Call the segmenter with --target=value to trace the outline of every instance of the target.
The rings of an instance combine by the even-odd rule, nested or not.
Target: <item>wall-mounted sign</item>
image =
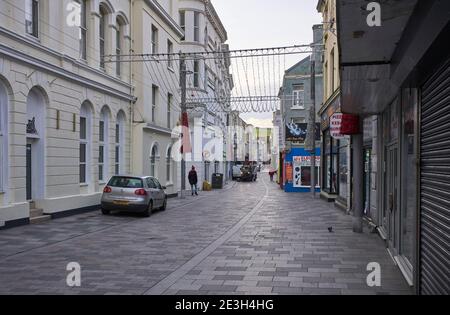
[[[351,135],[358,134],[361,132],[360,127],[360,120],[359,116],[355,115],[347,114],[342,114],[342,120],[341,124],[340,133],[344,135]]]
[[[307,134],[308,124],[306,123],[295,123],[291,122],[293,123],[287,123],[286,126],[286,141],[297,143],[304,143],[306,139]],[[316,123],[316,141],[320,141],[320,123]]]
[[[342,139],[346,136],[342,134],[341,135],[342,118],[343,114],[341,113],[334,113],[330,118],[330,131],[331,137],[333,137],[335,139]]]

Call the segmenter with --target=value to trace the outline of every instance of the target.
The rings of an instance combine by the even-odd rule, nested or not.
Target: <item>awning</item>
[[[393,56],[401,39],[416,5],[418,0],[393,0],[377,1],[381,6],[381,26],[368,26],[367,17],[371,11],[367,11],[368,0],[337,1],[337,19],[339,40],[341,75],[341,108],[343,112],[353,114],[373,114],[381,112],[397,92],[399,87],[391,80]]]

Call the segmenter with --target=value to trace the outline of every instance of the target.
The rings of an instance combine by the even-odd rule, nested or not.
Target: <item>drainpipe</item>
[[[353,232],[358,233],[363,233],[363,224],[364,202],[364,161],[363,138],[363,119],[364,118],[360,117],[360,134],[352,135],[353,151],[352,159],[353,165],[354,187],[353,224]]]

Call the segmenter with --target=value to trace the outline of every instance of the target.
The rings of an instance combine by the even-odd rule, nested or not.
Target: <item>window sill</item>
[[[305,107],[293,106],[292,105],[291,110],[305,110]]]
[[[87,187],[90,185],[87,183],[82,183],[81,182],[80,187]]]

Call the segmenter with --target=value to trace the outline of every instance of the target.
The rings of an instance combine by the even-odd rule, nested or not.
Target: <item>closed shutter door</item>
[[[450,167],[450,59],[422,86],[421,127],[421,159],[420,222],[420,290],[421,294],[450,294]]]

